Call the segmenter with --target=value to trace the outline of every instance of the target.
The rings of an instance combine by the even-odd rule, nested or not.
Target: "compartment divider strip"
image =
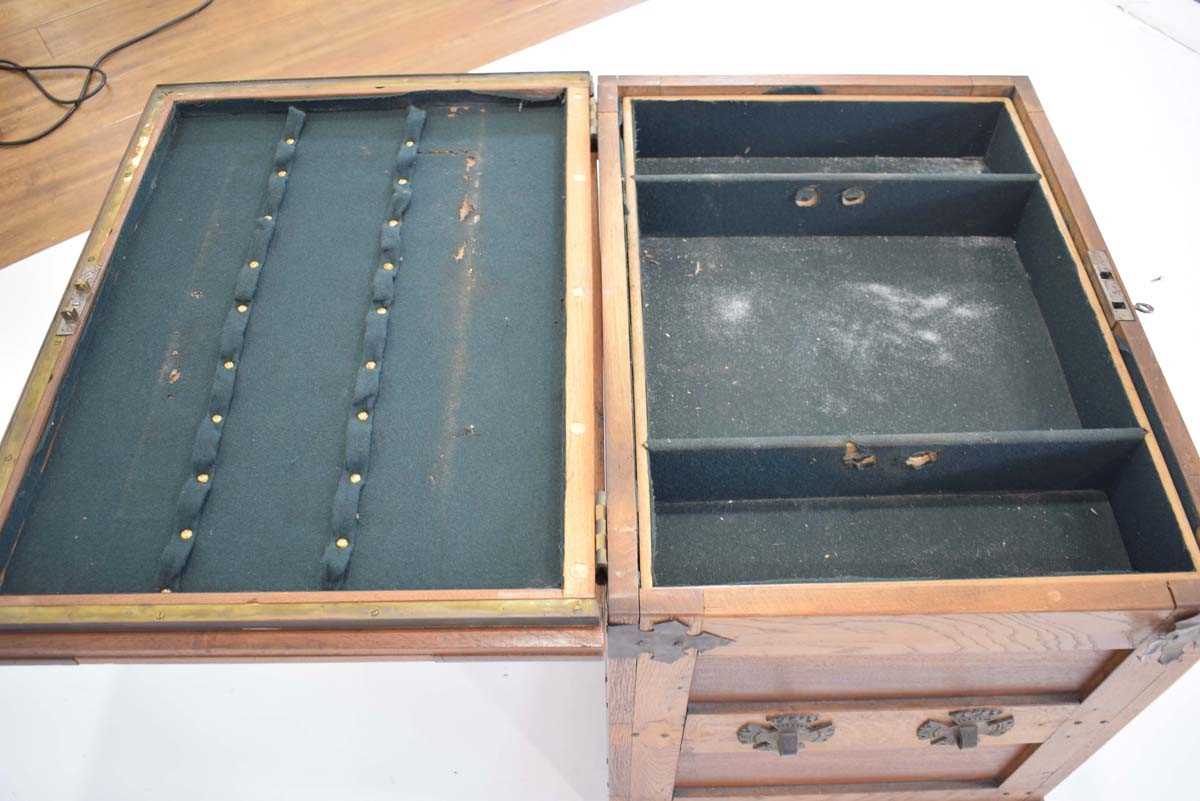
[[[221,331],[219,360],[214,371],[208,411],[197,427],[191,455],[191,474],[185,481],[177,500],[176,525],[160,557],[158,588],[163,592],[177,590],[196,541],[205,502],[211,489],[224,425],[232,404],[238,367],[260,274],[265,265],[288,181],[288,176],[297,151],[297,143],[304,125],[305,113],[289,106],[283,132],[275,148],[261,213],[257,218],[247,253],[236,281],[233,302]]]
[[[427,114],[420,107],[409,106],[405,119],[403,136],[392,177],[392,193],[388,206],[388,213],[381,225],[379,256],[373,277],[371,303],[365,315],[362,351],[346,431],[345,461],[333,502],[331,525],[332,536],[323,553],[321,584],[323,589],[337,589],[344,586],[359,525],[359,504],[363,487],[368,475],[375,403],[378,393],[389,328],[389,318],[395,292],[395,276],[403,264],[402,231],[403,218],[412,198],[411,180],[420,138]]]
[[[796,436],[753,438],[650,439],[648,446],[656,503],[721,499],[754,499],[939,493],[1068,491],[1101,487],[1119,464],[1145,439],[1145,432],[1139,428],[1057,430],[837,436]]]
[[[802,235],[855,236],[1012,236],[1041,177],[1034,173],[994,174],[810,173],[707,173],[703,174],[653,174],[636,176],[640,232],[643,237],[787,236]]]

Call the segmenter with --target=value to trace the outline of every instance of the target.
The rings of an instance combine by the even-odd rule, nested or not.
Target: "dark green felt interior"
[[[373,419],[370,468],[364,479],[347,589],[560,587],[562,566],[564,321],[563,298],[564,113],[559,103],[444,93],[383,99],[295,104],[307,114],[254,302],[212,481],[180,588],[187,591],[310,590],[320,587],[322,553],[328,543],[363,335],[407,106],[413,102],[428,112],[412,174],[412,201],[403,217],[402,250]],[[207,412],[222,322],[229,310],[288,106],[262,103],[219,103],[182,109],[153,159],[152,174],[121,234],[103,292],[58,402],[46,457],[26,480],[4,536],[4,552],[17,543],[2,580],[5,593],[154,592],[163,546],[175,535],[175,501],[189,475],[192,440]]]
[[[656,584],[675,585],[870,579],[965,578],[1192,569],[1171,509],[1067,248],[1008,115],[999,103],[656,101],[635,102],[635,140]],[[814,207],[797,205],[797,191],[812,186],[821,199]],[[860,206],[841,202],[847,188],[866,191]],[[927,451],[937,458],[914,468],[906,460]],[[866,465],[847,458],[847,444],[868,460]]]

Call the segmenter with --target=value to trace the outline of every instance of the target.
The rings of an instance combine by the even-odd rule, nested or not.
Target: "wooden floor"
[[[160,83],[294,77],[467,71],[633,4],[636,0],[218,0],[196,17],[114,56],[105,66],[111,84],[49,138],[21,148],[0,148],[0,267],[90,228],[116,165],[152,87]],[[90,63],[104,50],[194,6],[199,0],[0,0],[0,56],[28,65],[51,63]],[[0,72],[0,138],[11,139],[32,133],[52,122],[59,112],[18,76]],[[80,76],[46,81],[54,93],[73,97],[78,91]]]

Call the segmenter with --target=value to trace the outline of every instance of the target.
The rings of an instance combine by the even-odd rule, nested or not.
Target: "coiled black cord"
[[[212,4],[213,0],[204,0],[192,9],[137,36],[122,42],[106,51],[90,65],[55,65],[27,66],[11,60],[0,58],[0,71],[17,73],[28,80],[50,103],[66,108],[61,117],[47,128],[30,136],[13,140],[0,140],[0,147],[14,147],[30,144],[46,137],[66,123],[83,104],[102,90],[108,84],[108,76],[100,66],[110,57],[123,50],[194,16]],[[77,70],[86,72],[79,94],[74,98],[62,98],[51,93],[37,77],[36,73]]]

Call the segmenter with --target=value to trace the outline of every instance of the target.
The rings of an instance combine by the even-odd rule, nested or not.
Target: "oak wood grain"
[[[675,782],[689,694],[696,657],[695,650],[690,650],[673,662],[656,661],[644,653],[638,656],[634,698],[631,765],[631,797],[637,801],[666,801],[671,798]]]

